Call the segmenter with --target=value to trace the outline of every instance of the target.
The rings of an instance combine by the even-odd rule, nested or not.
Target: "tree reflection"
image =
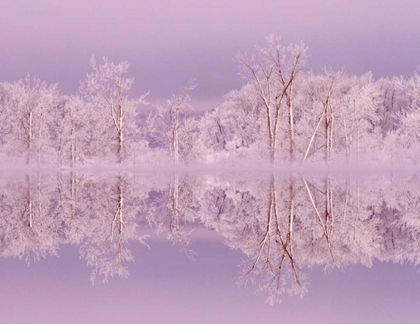
[[[1,195],[0,205],[1,214],[0,227],[1,236],[0,243],[0,254],[5,257],[13,256],[24,260],[28,263],[44,258],[48,255],[57,255],[58,247],[62,240],[62,233],[60,223],[56,221],[55,216],[49,211],[53,208],[52,201],[46,197],[51,195],[54,188],[50,186],[51,182],[51,177],[38,174],[34,178],[27,174],[19,176],[19,181],[5,184],[1,189]]]
[[[113,177],[107,177],[86,179],[81,185],[79,199],[84,207],[81,211],[80,217],[87,219],[86,228],[84,232],[84,236],[80,243],[80,247],[81,257],[85,259],[88,266],[92,267],[91,279],[93,282],[98,274],[105,280],[116,275],[121,277],[125,277],[129,275],[128,269],[126,263],[134,260],[133,256],[128,246],[130,241],[139,241],[145,244],[144,238],[137,233],[137,220],[138,214],[142,209],[142,188],[134,187],[136,183],[131,178],[120,175],[116,175]]]
[[[194,251],[188,248],[190,241],[188,234],[185,228],[187,224],[194,224],[199,218],[198,213],[200,209],[199,198],[199,179],[193,176],[183,175],[175,173],[169,176],[169,181],[166,185],[153,193],[153,198],[150,203],[150,207],[147,213],[148,223],[155,229],[157,233],[167,233],[167,239],[178,245],[189,259],[194,259]]]
[[[307,277],[309,271],[315,266],[322,265],[328,272],[335,267],[340,268],[357,262],[371,267],[373,260],[401,262],[402,258],[389,248],[386,237],[395,234],[398,215],[396,210],[390,212],[386,206],[383,194],[386,188],[376,184],[380,176],[362,177],[350,174],[334,176],[330,174],[281,176],[273,174],[262,180],[249,179],[238,188],[233,184],[218,183],[215,188],[211,188],[211,192],[208,211],[214,214],[205,216],[205,224],[221,232],[230,247],[241,250],[247,257],[242,266],[242,273],[238,281],[240,285],[250,281],[258,285],[258,291],[263,291],[268,294],[268,302],[273,303],[278,301],[284,291],[290,294],[302,296],[306,293]],[[384,215],[389,215],[385,220]]]
[[[374,260],[420,264],[420,217],[417,211],[420,200],[417,175],[401,175],[386,177],[382,175],[332,174],[305,174],[283,175],[274,173],[261,175],[215,174],[210,175],[172,174],[168,177],[161,175],[116,173],[112,174],[91,174],[73,171],[53,173],[28,173],[1,178],[0,187],[0,256],[5,257],[17,257],[27,262],[58,254],[60,244],[74,244],[80,247],[80,256],[92,270],[91,275],[92,282],[98,276],[105,281],[114,276],[128,277],[128,262],[135,260],[129,246],[136,241],[147,246],[145,233],[165,233],[168,240],[179,247],[190,259],[195,255],[189,244],[189,229],[203,227],[220,233],[229,247],[240,250],[245,256],[238,279],[239,284],[256,283],[258,291],[266,293],[270,303],[278,302],[283,293],[302,296],[306,293],[308,276],[311,269],[319,265],[329,270],[357,263],[371,266]]]
[[[292,294],[303,295],[306,291],[304,282],[305,274],[299,266],[294,254],[294,239],[293,235],[294,231],[295,209],[295,179],[292,177],[284,182],[285,188],[288,195],[288,202],[282,206],[278,199],[276,175],[271,175],[268,186],[268,205],[266,222],[261,224],[261,229],[257,229],[260,234],[260,240],[256,246],[257,250],[250,256],[251,266],[243,265],[243,274],[238,282],[241,283],[247,280],[249,276],[254,276],[253,281],[257,278],[262,278],[259,283],[261,290],[268,290],[270,294],[269,301],[273,302],[277,301],[281,293],[286,289]],[[284,218],[279,211],[279,205],[285,212]],[[291,282],[290,287],[286,288],[288,280]]]

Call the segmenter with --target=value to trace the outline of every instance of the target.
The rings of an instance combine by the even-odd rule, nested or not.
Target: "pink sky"
[[[420,28],[420,2],[412,0],[391,1],[387,0],[351,0],[338,1],[300,0],[294,1],[272,0],[205,0],[201,1],[189,0],[143,0],[139,1],[127,0],[110,1],[88,0],[17,0],[3,1],[0,12],[1,80],[13,81],[22,78],[28,73],[51,82],[59,82],[63,93],[68,94],[77,92],[79,82],[89,70],[89,58],[93,54],[99,57],[106,56],[115,61],[126,60],[131,63],[131,74],[136,78],[135,93],[140,94],[150,90],[150,98],[167,98],[190,78],[196,78],[199,85],[193,95],[198,100],[217,100],[230,90],[241,86],[241,81],[237,74],[239,69],[233,58],[238,51],[252,52],[255,43],[264,44],[264,37],[271,33],[281,35],[286,43],[302,40],[309,46],[310,59],[309,66],[318,71],[325,63],[336,69],[344,67],[348,73],[357,75],[371,70],[376,77],[412,74],[419,64],[420,38],[418,32]]]

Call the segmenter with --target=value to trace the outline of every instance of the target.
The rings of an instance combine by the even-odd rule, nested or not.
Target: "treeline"
[[[141,114],[147,95],[135,99],[128,97],[134,79],[127,78],[129,66],[127,62],[113,63],[104,58],[100,63],[91,58],[92,70],[81,83],[79,94],[72,96],[61,96],[57,87],[28,76],[22,81],[0,83],[0,152],[2,159],[32,165],[50,164],[73,167],[102,163],[115,163],[127,165],[162,162],[182,163],[222,163],[244,161],[266,162],[271,164],[317,162],[344,164],[365,163],[416,164],[420,140],[418,126],[420,119],[420,75],[416,73],[408,77],[383,78],[375,80],[370,72],[361,76],[350,76],[341,71],[326,70],[318,75],[307,68],[307,47],[302,43],[283,46],[278,37],[268,36],[266,47],[257,47],[254,56],[240,54],[236,57],[246,84],[240,89],[228,92],[221,107],[212,108],[198,117],[188,117],[190,94],[195,86],[194,81],[187,82],[168,102],[166,106],[154,106],[150,115]]]

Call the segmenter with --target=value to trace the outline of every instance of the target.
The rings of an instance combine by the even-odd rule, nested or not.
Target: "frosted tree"
[[[343,160],[348,164],[360,160],[362,151],[366,159],[374,159],[380,147],[381,131],[378,111],[379,101],[379,95],[377,85],[373,82],[371,73],[358,77],[347,76],[340,72],[325,71],[323,75],[308,74],[302,85],[298,106],[297,128],[298,138],[298,151],[302,150],[302,163],[310,157],[314,160],[329,163],[334,159]]]
[[[0,116],[1,116],[0,131],[0,147],[5,147],[7,140],[8,135],[12,133],[13,127],[10,114],[6,111],[8,102],[9,100],[9,94],[8,92],[9,84],[5,83],[0,83],[0,107],[2,112]]]
[[[259,99],[255,93],[254,88],[251,84],[247,84],[240,90],[229,92],[225,97],[224,103],[219,107],[207,112],[200,120],[200,139],[207,149],[208,160],[213,161],[219,161],[225,158],[233,159],[238,158],[250,160],[262,158],[269,150],[264,134],[265,130],[264,116]]]
[[[401,117],[407,110],[411,100],[407,94],[407,79],[400,77],[394,77],[390,79],[383,78],[376,81],[378,87],[380,103],[378,107],[378,112],[381,118],[380,126],[384,137],[388,132],[395,131],[401,126]]]
[[[70,164],[72,168],[77,168],[77,162],[80,158],[81,152],[83,152],[83,147],[86,140],[88,126],[87,121],[89,120],[86,111],[86,107],[84,107],[83,102],[79,96],[73,96],[68,99],[67,105],[67,113],[70,123],[68,126],[70,147],[68,148],[70,157]]]
[[[257,47],[257,55],[250,57],[240,53],[236,58],[242,67],[242,76],[254,85],[255,91],[261,100],[263,108],[265,112],[267,138],[269,145],[271,162],[275,164],[275,157],[277,148],[279,125],[281,121],[283,108],[287,110],[288,137],[289,145],[289,161],[295,161],[294,100],[294,87],[296,80],[300,75],[306,64],[307,52],[307,48],[303,43],[293,44],[286,47],[280,44],[280,37],[270,35],[267,39],[268,44],[266,48]]]
[[[325,75],[315,75],[311,74],[307,76],[306,81],[307,90],[306,94],[309,98],[309,110],[303,111],[312,118],[315,110],[317,112],[316,119],[312,127],[306,124],[303,125],[303,127],[310,129],[310,135],[306,141],[307,142],[301,162],[305,162],[310,152],[315,153],[321,147],[323,147],[324,155],[324,160],[327,164],[331,161],[331,157],[333,144],[334,128],[334,121],[336,117],[335,107],[334,106],[337,95],[335,89],[337,81],[340,77],[340,73],[333,73],[332,71],[325,69]],[[324,138],[315,145],[314,145],[317,136]],[[322,135],[318,136],[320,132]],[[319,144],[321,141],[322,145]]]
[[[25,164],[31,164],[35,158],[38,167],[40,165],[42,153],[50,146],[47,126],[53,115],[55,105],[57,101],[58,95],[57,85],[49,85],[36,78],[32,78],[28,75],[25,79],[14,83],[3,83],[3,91],[4,93],[2,102],[4,110],[3,111],[7,116],[7,134],[4,138],[8,143],[9,152],[13,155],[25,154]]]
[[[115,64],[104,57],[102,64],[98,64],[93,56],[90,61],[93,72],[87,75],[86,79],[81,82],[80,88],[81,94],[93,111],[91,124],[99,130],[92,137],[92,141],[99,137],[106,138],[108,149],[116,155],[118,163],[123,163],[129,154],[126,141],[134,141],[138,138],[133,134],[138,131],[135,120],[137,105],[145,103],[146,94],[135,100],[129,99],[128,94],[135,79],[125,77],[129,68],[128,62],[122,62]]]
[[[376,161],[381,135],[381,130],[379,126],[380,119],[378,114],[379,96],[377,85],[373,81],[372,73],[368,73],[359,77],[353,77],[346,80],[351,86],[344,94],[341,103],[343,111],[342,120],[343,118],[342,131],[344,135],[344,139],[346,151],[346,159],[348,163],[359,163],[363,158],[363,162]]]
[[[189,144],[180,142],[180,135],[181,129],[185,120],[185,110],[189,108],[190,96],[189,92],[195,88],[195,80],[189,80],[179,91],[178,95],[173,95],[172,99],[168,100],[167,105],[164,107],[159,105],[155,107],[155,111],[153,112],[149,123],[149,127],[154,134],[154,136],[162,145],[168,149],[171,162],[175,164],[178,164],[183,154],[187,153],[185,149],[182,153],[181,150],[181,146]]]
[[[391,155],[391,161],[401,163],[418,164],[418,150],[420,147],[420,134],[418,130],[418,123],[420,119],[420,75],[415,73],[407,79],[400,78],[396,79],[394,85],[399,93],[403,93],[404,104],[400,104],[400,110],[392,115],[398,120],[398,128],[387,133],[385,141],[387,146],[387,153]]]
[[[60,97],[57,101],[57,103],[54,108],[54,112],[53,117],[48,124],[48,130],[50,138],[50,146],[54,149],[56,156],[57,166],[61,167],[65,162],[63,160],[65,156],[69,135],[69,130],[68,128],[69,122],[66,110],[67,102],[67,97]]]
[[[415,72],[405,83],[400,77],[399,81],[401,82],[397,85],[405,90],[410,104],[406,107],[410,110],[412,110],[419,109],[420,105],[420,70],[419,68],[417,72]]]
[[[54,115],[49,124],[49,131],[51,139],[51,144],[55,149],[57,156],[57,165],[61,166],[66,165],[72,168],[76,168],[79,161],[83,162],[84,158],[84,152],[91,147],[90,141],[95,141],[89,137],[90,133],[89,125],[91,118],[89,107],[85,106],[81,98],[77,96],[62,96],[55,107]]]

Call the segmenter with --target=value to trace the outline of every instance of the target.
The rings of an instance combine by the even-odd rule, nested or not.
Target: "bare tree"
[[[287,115],[289,146],[289,160],[293,162],[295,158],[294,119],[294,108],[293,104],[294,90],[294,85],[298,76],[299,76],[306,64],[307,52],[307,48],[302,42],[285,47],[280,44],[280,37],[271,35],[267,37],[268,45],[266,48],[257,47],[257,55],[250,57],[244,54],[237,54],[237,60],[243,68],[241,73],[245,80],[252,82],[255,86],[255,90],[263,103],[264,108],[267,121],[267,135],[271,163],[275,163],[275,159],[277,147],[278,132],[282,108],[287,109]]]
[[[313,94],[312,101],[321,103],[322,110],[317,120],[309,140],[304,154],[300,163],[304,163],[308,156],[321,125],[324,121],[325,141],[324,145],[325,149],[325,162],[330,163],[333,143],[334,117],[335,118],[333,101],[334,97],[334,92],[337,81],[341,76],[341,72],[334,73],[329,70],[325,69],[325,75],[322,77],[316,77],[311,81],[318,83],[315,87],[316,88]]]

